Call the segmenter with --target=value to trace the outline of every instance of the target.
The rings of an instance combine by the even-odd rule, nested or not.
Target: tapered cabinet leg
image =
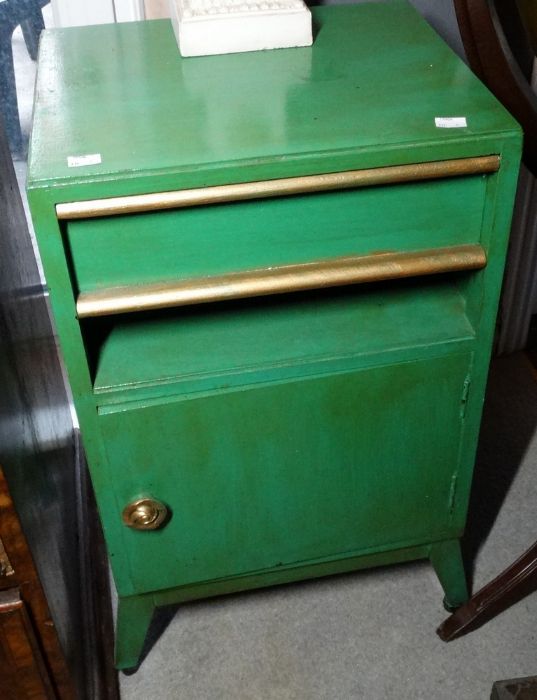
[[[116,667],[123,670],[136,668],[139,663],[141,654],[154,610],[154,606],[151,596],[133,596],[131,597],[120,597],[118,601],[118,607],[116,629],[116,640],[115,653]]]
[[[455,609],[468,600],[469,596],[459,540],[455,539],[439,543],[431,546],[430,555],[430,560],[444,590],[445,596],[444,602],[447,608],[451,609]]]

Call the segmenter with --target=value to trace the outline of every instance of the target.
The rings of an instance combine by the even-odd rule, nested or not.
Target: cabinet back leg
[[[152,596],[133,596],[131,597],[119,597],[118,602],[116,629],[115,659],[117,668],[123,670],[136,669],[139,664],[141,654],[154,611],[154,606]]]
[[[431,546],[429,557],[436,574],[444,590],[445,595],[444,604],[449,609],[455,609],[468,600],[468,591],[461,551],[459,538],[438,543]]]

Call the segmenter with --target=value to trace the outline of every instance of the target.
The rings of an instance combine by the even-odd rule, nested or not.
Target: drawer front
[[[21,598],[19,588],[12,588],[0,593],[0,667],[2,671],[0,675],[0,697],[4,700],[38,699],[53,700],[58,697],[52,687],[51,681],[29,613],[27,606]]]
[[[117,512],[103,513],[111,552],[122,571],[129,571],[135,592],[156,590],[328,557],[336,558],[373,548],[431,541],[444,537],[449,530],[450,502],[462,428],[461,399],[472,356],[463,354],[224,392],[219,392],[131,410],[106,413],[99,416],[117,499]],[[122,525],[122,508],[143,495],[163,501],[172,515],[158,530],[140,531]],[[121,548],[113,548],[118,529],[124,529]]]
[[[384,251],[409,251],[479,243],[486,182],[485,174],[436,180],[244,201],[69,221],[66,225],[69,250],[78,291],[84,293],[120,286],[139,285],[220,275],[228,273]]]

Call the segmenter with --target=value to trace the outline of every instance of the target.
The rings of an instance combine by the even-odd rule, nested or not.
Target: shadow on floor
[[[473,579],[475,559],[480,549],[487,539],[516,475],[537,426],[537,383],[533,367],[523,352],[511,356],[494,360],[490,372],[469,508],[469,515],[463,545],[463,555],[471,589]],[[513,552],[514,559],[522,552]]]
[[[134,675],[138,670],[171,623],[178,612],[186,607],[190,608],[212,606],[220,600],[224,600],[231,605],[234,599],[259,598],[266,600],[271,597],[276,601],[281,600],[282,591],[287,589],[297,595],[305,594],[309,588],[312,593],[317,589],[327,586],[334,586],[346,580],[350,583],[359,576],[363,584],[367,579],[378,580],[383,575],[387,578],[393,577],[397,572],[408,572],[411,566],[415,569],[430,565],[424,560],[416,560],[408,562],[404,562],[335,574],[325,577],[306,579],[293,582],[235,592],[156,608],[147,634],[137,667],[122,670],[122,674],[129,676]],[[439,595],[438,602],[439,610],[442,609],[442,599]]]

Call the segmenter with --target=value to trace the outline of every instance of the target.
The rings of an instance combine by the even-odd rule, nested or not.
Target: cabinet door
[[[471,362],[471,355],[448,356],[192,396],[166,403],[107,413],[100,417],[117,501],[117,512],[104,514],[120,589],[154,590],[326,558],[341,558],[364,551],[423,543],[444,538],[450,529],[450,501],[457,469],[463,420],[461,402]],[[140,495],[150,495],[168,505],[170,518],[159,530],[147,531],[128,530],[121,523],[121,508]]]

